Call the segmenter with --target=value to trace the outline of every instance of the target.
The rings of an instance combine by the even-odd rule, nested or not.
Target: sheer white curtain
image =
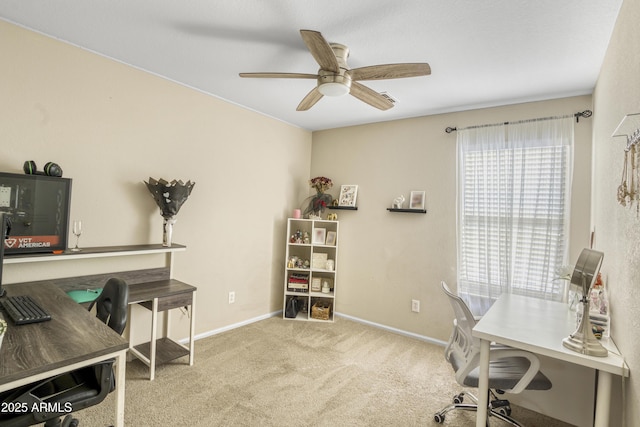
[[[562,281],[554,280],[562,266],[567,264],[571,176],[573,152],[573,116],[563,118],[541,119],[508,124],[475,127],[457,130],[458,206],[458,291],[476,315],[483,315],[502,292],[510,292],[561,301],[563,294]]]

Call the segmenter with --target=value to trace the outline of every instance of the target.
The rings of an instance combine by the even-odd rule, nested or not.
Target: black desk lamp
[[[0,297],[4,296],[5,291],[2,287],[3,264],[4,262],[5,240],[9,235],[11,228],[11,221],[9,215],[0,211],[0,275]]]
[[[582,316],[579,324],[575,332],[563,340],[563,346],[569,349],[582,354],[601,357],[607,357],[608,351],[602,345],[594,335],[589,315],[590,305],[589,291],[596,280],[602,261],[604,253],[589,249],[583,249],[576,263],[571,279],[571,285],[579,287],[582,291],[582,297],[580,301],[582,304]]]

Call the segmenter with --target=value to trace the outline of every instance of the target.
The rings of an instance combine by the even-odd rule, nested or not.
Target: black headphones
[[[33,160],[29,160],[24,162],[23,169],[25,174],[34,175],[44,175],[58,177],[62,177],[63,173],[62,168],[58,164],[51,162],[47,162],[44,167],[44,172],[38,171],[36,164]]]

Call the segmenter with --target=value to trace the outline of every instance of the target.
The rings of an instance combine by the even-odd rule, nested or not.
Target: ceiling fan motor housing
[[[324,96],[340,96],[348,94],[350,91],[352,81],[350,76],[344,73],[344,69],[340,69],[340,74],[337,74],[323,70],[319,70],[318,75],[318,89]]]
[[[347,46],[336,43],[331,43],[330,45],[336,57],[339,67],[338,73],[322,69],[318,70],[318,77],[317,82],[320,93],[326,96],[342,96],[348,94],[350,91],[352,79],[348,73],[345,72],[350,71],[346,61],[349,55],[349,50]]]

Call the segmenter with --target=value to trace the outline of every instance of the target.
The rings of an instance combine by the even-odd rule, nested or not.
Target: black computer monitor
[[[49,253],[67,250],[69,216],[71,192],[71,179],[59,177],[40,175],[16,174],[0,172],[0,211],[11,216],[12,223],[11,237],[4,242],[5,255],[36,253]]]

